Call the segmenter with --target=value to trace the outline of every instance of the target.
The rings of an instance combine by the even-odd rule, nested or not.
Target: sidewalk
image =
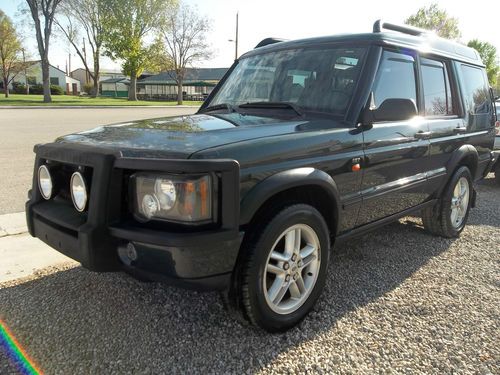
[[[24,212],[10,214],[0,215],[0,283],[31,275],[38,270],[51,266],[63,263],[74,262],[74,261],[49,247],[39,240],[30,236],[27,230]]]

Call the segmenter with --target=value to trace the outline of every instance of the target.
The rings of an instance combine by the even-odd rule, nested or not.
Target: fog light
[[[87,190],[84,178],[79,172],[74,172],[71,178],[70,185],[71,196],[73,203],[76,209],[80,212],[84,211],[86,207],[87,203]]]
[[[38,170],[38,183],[39,189],[41,194],[44,199],[48,200],[50,199],[52,195],[53,185],[51,176],[49,170],[46,165],[41,165]]]
[[[126,252],[128,258],[132,261],[136,261],[138,257],[138,255],[134,245],[132,243],[128,243],[127,245]]]

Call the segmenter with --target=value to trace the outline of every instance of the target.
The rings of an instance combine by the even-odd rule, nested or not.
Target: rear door
[[[475,177],[480,178],[490,159],[490,152],[493,147],[494,141],[494,132],[495,118],[493,100],[489,88],[488,79],[484,68],[477,67],[472,65],[456,62],[455,65],[459,80],[462,94],[464,99],[463,101],[466,129],[464,143],[474,146],[478,153],[478,169]]]
[[[365,150],[365,160],[361,185],[362,205],[358,219],[357,225],[362,225],[402,211],[425,201],[428,197],[426,172],[428,168],[429,131],[427,121],[419,116],[411,120],[374,123],[372,128],[363,131]],[[418,81],[417,56],[415,52],[410,50],[400,51],[384,50],[374,83],[373,90],[375,103],[377,107],[387,98],[402,98],[411,99],[416,104],[419,92]]]
[[[450,62],[436,57],[420,57],[420,70],[422,86],[422,104],[424,116],[428,123],[430,144],[428,178],[430,188],[434,194],[442,185],[448,176],[446,167],[454,151],[461,147],[464,143],[465,134],[467,130],[466,122],[459,109],[459,99],[456,81],[451,79],[452,71]]]

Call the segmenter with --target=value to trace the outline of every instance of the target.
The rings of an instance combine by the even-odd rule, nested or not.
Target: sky
[[[287,0],[185,0],[185,2],[197,8],[199,13],[211,20],[212,30],[206,37],[215,54],[210,60],[197,63],[199,67],[229,67],[235,58],[235,43],[228,40],[235,37],[236,12],[239,12],[239,55],[253,48],[261,40],[268,37],[277,37],[287,39],[295,39],[344,33],[371,32],[373,23],[377,19],[382,18],[388,22],[399,23],[423,6],[428,6],[433,0],[398,0],[357,1],[309,0],[305,1]],[[446,10],[449,15],[458,18],[463,43],[475,38],[492,43],[500,53],[500,1],[490,0],[479,1],[437,0],[439,7]],[[16,24],[20,34],[24,36],[27,49],[38,59],[36,41],[31,28],[23,21],[18,9],[20,5],[24,4],[24,0],[0,0],[0,7]],[[69,46],[62,36],[56,36],[50,44],[49,57],[51,64],[64,70],[70,51],[72,70],[83,66],[77,55]],[[101,63],[101,68],[120,69],[120,64],[105,57]]]

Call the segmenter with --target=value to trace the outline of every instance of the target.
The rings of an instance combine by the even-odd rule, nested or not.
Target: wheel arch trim
[[[264,203],[277,194],[293,188],[311,186],[311,185],[319,187],[325,192],[334,205],[333,209],[336,211],[333,214],[335,221],[334,225],[337,229],[339,210],[341,206],[340,197],[337,186],[332,177],[322,170],[310,167],[302,167],[279,172],[268,177],[261,181],[250,190],[243,198],[240,205],[240,225],[248,224]]]

